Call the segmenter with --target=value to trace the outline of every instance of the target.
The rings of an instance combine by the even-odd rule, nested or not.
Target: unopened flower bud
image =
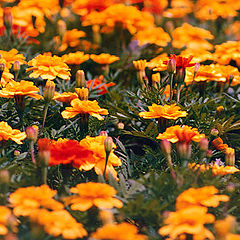
[[[136,60],[138,61],[133,61],[133,64],[136,70],[140,71],[145,70],[145,69],[147,66],[147,61],[145,60]]]
[[[169,59],[167,67],[167,71],[170,75],[171,74],[175,73],[176,69],[176,63],[175,59]]]
[[[209,142],[207,138],[202,138],[199,143],[200,150],[206,152],[208,150],[208,146]]]
[[[67,27],[65,21],[61,20],[60,19],[57,23],[58,32],[61,37],[63,37],[63,36],[65,33],[67,29]]]
[[[236,188],[234,183],[229,183],[226,187],[226,189],[227,191],[232,193],[233,192],[234,192]]]
[[[170,155],[171,153],[171,143],[167,140],[165,139],[161,141],[161,148],[164,154],[166,155]]]
[[[5,64],[1,63],[0,64],[0,81],[1,79],[5,68]]]
[[[20,151],[16,150],[14,152],[14,156],[19,156],[20,155]]]
[[[122,129],[120,130],[124,129],[124,123],[121,122],[117,124],[118,129]]]
[[[78,70],[76,73],[76,87],[78,88],[82,88],[86,87],[86,83],[84,71],[82,70]]]
[[[10,175],[8,170],[4,169],[0,170],[0,183],[2,183],[7,184],[8,183],[10,179]]]
[[[104,141],[105,152],[108,154],[112,151],[113,147],[113,141],[112,137],[106,137]]]
[[[176,149],[180,157],[183,158],[190,159],[192,150],[191,148],[191,144],[190,143],[182,142],[178,142],[176,145]]]
[[[45,100],[49,102],[53,99],[55,91],[55,83],[53,81],[49,80],[47,80],[44,90],[44,91],[43,95]]]
[[[39,159],[43,165],[48,166],[49,161],[50,157],[50,139],[44,138],[40,139],[39,139],[37,143],[38,147],[38,153]]]
[[[27,127],[25,133],[26,131],[27,138],[31,141],[33,141],[35,143],[37,141],[38,133],[38,128],[35,124],[34,126],[31,126]]]
[[[220,133],[219,132],[217,129],[212,129],[211,131],[211,135],[216,136]]]
[[[235,150],[233,148],[229,147],[227,149],[226,147],[225,154],[225,161],[226,165],[233,166],[235,165]]]
[[[78,96],[81,101],[87,101],[88,99],[89,92],[88,88],[75,88],[75,90]]]
[[[20,62],[19,61],[15,61],[13,64],[13,70],[15,71],[19,71],[20,69]]]
[[[217,114],[220,115],[223,111],[224,113],[224,107],[222,106],[218,106],[216,110]]]
[[[194,69],[194,75],[197,74],[198,70],[199,72],[200,67],[200,63],[196,63]]]
[[[108,133],[105,131],[101,131],[99,135],[102,136],[108,136]]]
[[[211,158],[213,154],[213,151],[211,150],[207,150],[206,152],[206,156],[207,158]]]
[[[185,78],[185,68],[179,68],[181,69],[177,69],[176,75],[175,79],[176,83],[183,83]]]
[[[3,22],[6,29],[8,30],[12,29],[12,14],[11,7],[5,7],[7,8],[3,8]]]

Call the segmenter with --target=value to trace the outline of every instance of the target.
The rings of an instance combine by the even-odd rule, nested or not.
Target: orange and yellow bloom
[[[69,197],[65,198],[65,203],[69,205],[71,205],[71,209],[74,210],[86,211],[87,210],[93,206],[95,206],[99,208],[107,208],[107,209],[115,207],[120,208],[124,205],[122,203],[119,199],[115,198],[116,192],[114,188],[109,185],[104,183],[99,183],[90,182],[86,183],[83,183],[79,184],[72,188],[71,187],[71,192],[77,194]]]

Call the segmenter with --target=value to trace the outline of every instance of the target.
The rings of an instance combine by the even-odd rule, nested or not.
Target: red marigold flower
[[[41,138],[43,139],[39,139],[37,142],[39,152],[40,151],[48,151],[50,148],[50,142],[51,140],[47,138]]]
[[[169,58],[169,60],[165,61],[163,61],[163,64],[168,65],[168,61],[171,59],[174,59],[176,62],[176,68],[178,69],[182,68],[191,67],[195,65],[197,63],[190,63],[193,57],[193,56],[188,57],[176,56],[175,54],[171,54]]]

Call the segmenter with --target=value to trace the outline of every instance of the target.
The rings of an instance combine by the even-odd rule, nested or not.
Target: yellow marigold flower
[[[167,46],[168,42],[172,41],[171,40],[171,39],[168,33],[167,33],[160,27],[154,27],[152,28],[151,28],[139,31],[136,33],[133,39],[135,39],[139,41],[139,45],[150,44],[155,44],[161,46]]]
[[[94,25],[99,25],[104,27],[101,30],[101,32],[108,33],[113,31],[115,26],[118,25],[122,26],[123,29],[127,29],[131,34],[135,34],[138,31],[146,29],[152,26],[154,26],[154,19],[152,15],[150,13],[141,11],[136,8],[138,7],[132,6],[127,6],[123,4],[113,4],[106,9],[100,12],[93,11],[93,12],[87,15],[84,19],[82,23],[83,26]]]
[[[65,198],[65,203],[69,205],[71,205],[71,209],[74,210],[86,211],[87,210],[93,206],[95,206],[99,208],[111,208],[115,207],[120,208],[124,205],[122,203],[119,199],[115,198],[116,193],[117,193],[115,189],[109,185],[104,183],[103,183],[87,182],[89,183],[84,183],[78,184],[74,187],[69,190],[73,193],[74,193],[78,194]]]
[[[57,192],[58,191],[50,189],[48,185],[42,185],[38,187],[33,186],[24,188],[18,188],[15,192],[11,193],[9,199],[10,203],[13,208],[13,213],[17,216],[30,216],[35,213],[33,212],[36,210],[43,208],[54,210],[59,210],[63,209],[64,206],[59,202],[53,199],[54,195],[55,196]]]
[[[167,8],[163,13],[163,16],[169,18],[181,18],[188,14],[192,12],[193,4],[191,1],[187,0],[175,0],[171,2],[171,8]]]
[[[6,66],[9,70],[11,68],[12,64],[16,61],[18,61],[22,66],[22,64],[26,64],[24,55],[23,54],[19,54],[18,51],[19,50],[13,49],[9,50],[11,51],[6,51],[0,50],[0,56],[2,56],[2,57],[6,62]]]
[[[215,219],[213,215],[208,213],[207,214],[208,209],[204,207],[198,206],[193,206],[195,207],[190,207],[178,210],[179,211],[174,212],[170,212],[168,217],[166,218],[164,222],[167,225],[162,227],[158,231],[160,235],[165,236],[169,235],[170,239],[177,239],[181,236],[186,238],[186,234],[194,236],[193,237],[193,239],[208,239],[212,240],[215,239],[213,235],[208,229],[204,227],[204,224],[213,223]]]
[[[80,141],[80,145],[85,147],[93,152],[94,161],[89,162],[86,166],[82,165],[80,169],[81,170],[89,170],[94,167],[95,172],[99,175],[103,175],[105,166],[106,158],[106,154],[104,146],[104,142],[106,138],[106,136],[101,136],[93,137],[87,136],[87,137],[83,139]],[[114,154],[114,150],[112,150],[109,155],[108,161],[106,169],[106,173],[108,176],[109,172],[116,180],[117,178],[117,173],[113,166],[121,166],[122,164],[121,160]],[[113,149],[115,149],[117,145],[113,144]]]
[[[6,235],[8,232],[8,228],[6,226],[8,222],[9,217],[11,216],[11,212],[8,208],[4,206],[0,206],[0,236],[2,235]]]
[[[168,61],[169,57],[168,57],[167,53],[163,53],[161,54],[156,57],[152,59],[148,62],[148,68],[152,69],[155,68],[157,68],[160,70],[157,70],[156,71],[162,71],[167,69],[167,66],[164,64],[163,63],[164,61]],[[154,70],[154,71],[156,70],[155,69]]]
[[[46,79],[53,80],[57,77],[61,78],[65,80],[69,80],[70,78],[70,70],[68,66],[62,61],[61,57],[56,56],[42,55],[38,55],[38,56],[34,58],[28,62],[28,65],[33,67],[28,68],[27,71],[34,71],[28,76],[31,78],[38,78],[39,76],[43,79]]]
[[[71,65],[79,65],[84,62],[88,60],[89,58],[89,54],[84,54],[84,52],[77,51],[77,52],[66,54],[62,56],[62,58],[63,62],[64,62]]]
[[[233,3],[233,1],[230,5],[230,2],[227,0],[216,0],[212,1],[204,0],[198,0],[194,8],[194,13],[196,17],[202,20],[216,20],[218,17],[225,18],[233,17],[237,15],[237,2]]]
[[[91,116],[95,117],[99,120],[103,120],[103,117],[100,115],[108,115],[108,110],[102,108],[101,109],[96,100],[92,101],[86,100],[88,101],[82,101],[79,99],[75,99],[71,101],[71,107],[66,107],[66,109],[61,113],[63,117],[64,118],[69,119],[67,118],[72,118],[79,114],[88,114]]]
[[[225,238],[229,233],[234,231],[236,226],[236,221],[235,217],[231,215],[227,215],[227,217],[226,218],[221,220],[217,220],[214,225],[215,231],[216,231],[216,235],[220,238]]]
[[[19,82],[12,81],[7,84],[6,87],[1,90],[0,91],[0,97],[8,98],[12,98],[15,96],[27,96],[38,99],[42,99],[43,97],[36,93],[40,91],[38,87],[35,86],[33,82],[22,80]]]
[[[198,48],[199,49],[211,50],[213,47],[206,39],[213,39],[214,37],[209,31],[202,28],[195,27],[187,23],[185,23],[180,27],[176,28],[172,33],[172,37],[173,39],[172,43],[173,47],[177,48],[181,48],[185,47],[189,48],[194,49]]]
[[[231,60],[235,60],[238,66],[240,66],[240,41],[229,41],[215,46],[215,50],[216,48],[214,55],[213,53],[214,59],[217,63],[225,65],[229,64]]]
[[[169,105],[165,105],[163,106],[155,104],[151,104],[153,105],[148,107],[149,111],[150,112],[141,112],[140,111],[139,116],[146,119],[157,118],[163,118],[175,120],[179,118],[180,117],[185,117],[187,116],[187,112],[185,111],[180,111],[181,108],[175,104]]]
[[[61,45],[58,50],[60,51],[64,51],[69,47],[73,48],[78,46],[80,43],[80,38],[85,37],[86,35],[86,33],[77,29],[73,29],[71,30],[67,30],[64,34],[61,43]]]
[[[1,71],[4,67],[4,71],[3,69],[0,85],[1,83],[1,87],[5,87],[7,83],[13,80],[14,79],[14,75],[10,73],[8,66],[7,68],[7,63],[5,59],[1,58],[0,59]]]
[[[119,60],[120,58],[116,56],[105,53],[102,53],[98,55],[92,54],[91,53],[90,58],[95,62],[99,64],[106,65],[108,65],[114,62]]]
[[[182,126],[177,125],[167,128],[165,132],[161,134],[161,132],[157,137],[157,139],[163,140],[165,139],[173,143],[180,142],[186,142],[188,143],[192,141],[199,142],[203,138],[205,138],[205,134],[201,134],[199,133],[197,128],[193,128],[189,126]]]
[[[49,211],[45,209],[40,209],[34,212],[36,213],[31,216],[32,220],[43,226],[44,230],[50,235],[54,236],[55,237],[62,236],[63,239],[78,239],[87,236],[87,231],[84,229],[82,224],[77,222],[74,217],[73,218],[69,212],[65,210],[61,210]]]
[[[70,102],[74,99],[78,98],[78,95],[76,93],[68,92],[64,92],[60,94],[61,93],[55,92],[53,99],[54,100],[55,100],[65,103],[65,102],[70,104]]]
[[[213,60],[213,54],[210,52],[204,49],[197,48],[191,49],[192,48],[188,48],[184,50],[179,54],[184,57],[193,56],[193,57],[192,61],[195,62],[199,62],[197,63],[203,62],[207,60]]]
[[[190,207],[198,206],[211,207],[217,207],[220,203],[220,201],[226,202],[229,201],[229,197],[226,195],[217,195],[218,191],[214,186],[204,186],[206,187],[198,188],[190,188],[187,190],[181,193],[177,198],[176,205],[176,209],[184,209]]]
[[[136,226],[125,222],[124,223],[116,224],[107,224],[100,228],[98,228],[96,232],[91,235],[92,238],[98,240],[103,240],[107,239],[112,240],[145,240],[148,238],[144,235],[138,234],[138,230]]]
[[[7,122],[2,121],[1,123],[0,121],[0,141],[6,140],[4,141],[6,141],[10,139],[18,144],[22,144],[22,139],[23,141],[26,137],[26,133],[21,131],[17,129],[13,129],[9,126]]]

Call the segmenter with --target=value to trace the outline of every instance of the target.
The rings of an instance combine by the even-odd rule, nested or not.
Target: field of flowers
[[[157,240],[161,239],[176,240],[240,240],[240,24],[240,1],[236,0],[0,0],[0,198],[0,240],[37,240],[70,239],[97,240]]]

